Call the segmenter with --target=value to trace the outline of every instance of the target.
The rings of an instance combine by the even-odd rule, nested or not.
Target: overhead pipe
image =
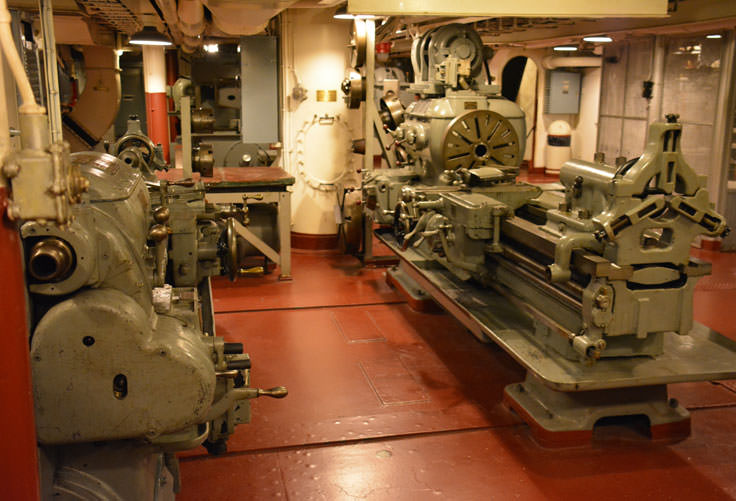
[[[178,6],[179,28],[184,35],[190,37],[198,37],[204,32],[206,24],[203,5],[200,0],[179,0]]]
[[[542,61],[542,66],[546,69],[553,69],[567,67],[600,67],[602,63],[602,57],[586,56],[571,57],[557,56],[545,56]]]
[[[84,46],[83,51],[87,85],[70,112],[66,113],[62,118],[63,124],[64,139],[70,143],[71,151],[85,151],[95,147],[114,122],[120,106],[121,96],[120,78],[116,55],[112,48],[97,46]]]
[[[204,14],[204,7],[200,0],[179,0],[177,14],[178,12],[178,25],[182,33],[182,43],[181,47],[184,52],[191,53],[198,49],[203,44],[203,40],[201,36],[204,32],[207,25]]]
[[[179,19],[177,11],[177,5],[175,0],[155,0],[155,3],[163,15],[163,20],[167,25],[175,45],[179,46],[182,45],[183,35],[179,28]]]

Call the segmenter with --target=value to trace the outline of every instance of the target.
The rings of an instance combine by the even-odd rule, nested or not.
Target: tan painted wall
[[[334,180],[347,170],[351,172],[341,180],[356,182],[355,170],[359,168],[361,158],[349,152],[351,140],[361,135],[360,111],[348,110],[342,99],[342,92],[338,89],[345,75],[347,60],[347,46],[350,40],[351,22],[333,20],[330,9],[290,9],[283,15],[282,60],[282,82],[286,97],[282,111],[284,148],[283,166],[297,178],[292,197],[292,231],[311,234],[335,234],[337,230],[334,213],[336,201],[335,190],[314,189],[318,179],[324,181]],[[307,100],[297,104],[290,96],[297,80],[307,89]],[[337,90],[337,102],[317,102],[316,90]],[[314,122],[316,116],[340,117],[332,124]]]
[[[544,91],[546,80],[546,71],[542,66],[542,58],[551,52],[545,49],[536,49],[528,50],[516,48],[502,48],[497,51],[489,62],[489,68],[492,74],[496,79],[494,83],[502,84],[501,77],[504,66],[511,59],[518,56],[526,56],[532,59],[536,64],[538,69],[537,88],[537,128],[535,132],[534,159],[534,167],[544,167],[547,130],[550,124],[556,120],[565,120],[570,124],[572,131],[572,157],[592,161],[596,148],[598,111],[598,106],[600,94],[600,68],[584,68],[581,89],[581,102],[580,113],[573,115],[544,113]],[[526,147],[531,150],[531,135]],[[528,129],[532,125],[527,123]]]

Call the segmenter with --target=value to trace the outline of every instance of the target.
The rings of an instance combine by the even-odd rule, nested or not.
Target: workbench
[[[204,182],[207,202],[218,204],[244,203],[250,204],[265,204],[276,203],[278,212],[279,253],[245,226],[237,223],[236,228],[238,234],[248,241],[268,258],[280,266],[280,280],[291,280],[291,237],[290,232],[291,210],[289,186],[294,185],[295,178],[279,167],[220,167],[214,169],[213,177],[203,177],[198,173],[193,173],[193,180]],[[158,172],[158,178],[170,182],[182,180],[183,172],[180,168]]]

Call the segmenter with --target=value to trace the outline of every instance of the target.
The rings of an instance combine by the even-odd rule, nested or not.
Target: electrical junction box
[[[264,144],[279,142],[278,48],[277,37],[273,36],[246,36],[240,38],[241,58],[241,126],[242,142]]]
[[[550,114],[579,114],[581,82],[581,74],[576,72],[555,70],[547,72],[545,91],[545,113]]]

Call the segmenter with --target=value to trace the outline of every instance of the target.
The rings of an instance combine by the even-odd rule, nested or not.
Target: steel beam
[[[667,0],[620,0],[616,2],[605,0],[568,0],[564,2],[553,2],[546,0],[518,0],[514,2],[489,2],[482,0],[457,0],[450,2],[443,0],[405,0],[401,2],[390,0],[348,0],[348,12],[355,14],[371,14],[385,16],[404,16],[417,15],[498,17],[507,16],[532,17],[580,17],[589,18],[612,17],[665,17],[667,13]]]

